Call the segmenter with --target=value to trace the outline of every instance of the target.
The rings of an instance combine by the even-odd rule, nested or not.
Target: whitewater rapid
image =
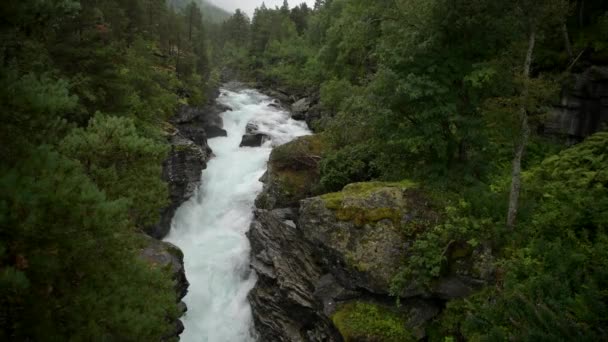
[[[250,245],[246,235],[253,217],[254,200],[264,185],[258,180],[264,173],[272,147],[288,142],[299,136],[311,134],[305,123],[292,120],[288,112],[269,106],[274,100],[252,89],[232,90],[222,89],[218,101],[233,109],[222,114],[228,136],[208,140],[215,155],[203,172],[201,186],[196,195],[178,210],[173,220],[171,232],[166,240],[179,246],[183,250],[186,274],[190,284],[188,295],[184,299],[189,309],[183,320],[186,329],[180,338],[185,342],[241,342],[256,341],[250,305],[246,296],[256,283],[256,274],[249,268]],[[249,122],[258,125],[258,131],[267,134],[270,138],[261,148],[240,148],[239,144]]]

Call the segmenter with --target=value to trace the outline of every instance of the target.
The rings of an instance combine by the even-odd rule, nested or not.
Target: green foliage
[[[378,341],[397,342],[414,341],[415,339],[409,331],[405,327],[404,322],[406,318],[401,314],[396,312],[389,308],[377,304],[362,302],[352,302],[340,305],[338,309],[332,316],[332,320],[346,342],[363,341]]]
[[[125,198],[129,200],[129,209],[132,219],[139,227],[143,227],[154,224],[158,218],[158,209],[166,205],[168,195],[167,186],[161,179],[161,166],[169,149],[165,145],[141,136],[136,128],[132,119],[110,117],[98,115],[90,121],[87,129],[75,129],[60,143],[60,149],[64,154],[81,162],[92,181],[111,199]]]
[[[3,340],[63,340],[71,338],[76,340],[139,339],[157,339],[169,331],[169,319],[175,316],[175,296],[169,276],[147,266],[136,259],[132,233],[129,223],[126,201],[122,199],[111,201],[89,180],[80,164],[64,157],[46,147],[34,150],[31,155],[3,175],[0,180],[0,234],[3,248],[1,282],[6,285],[0,290],[2,333]]]
[[[167,186],[161,179],[161,166],[167,152],[161,128],[179,103],[204,104],[210,86],[217,85],[217,73],[207,82],[212,73],[208,61],[208,41],[201,13],[191,6],[186,13],[167,8],[164,0],[33,1],[3,1],[0,8],[0,113],[2,121],[0,156],[0,340],[91,341],[158,341],[172,334],[177,313],[175,293],[170,275],[139,260],[140,228],[155,223],[167,197]]]
[[[340,191],[347,184],[372,180],[379,176],[379,172],[375,167],[373,163],[374,156],[372,151],[367,146],[361,145],[356,145],[349,148],[343,148],[338,151],[327,154],[320,164],[321,176],[321,184],[324,190],[328,192]]]

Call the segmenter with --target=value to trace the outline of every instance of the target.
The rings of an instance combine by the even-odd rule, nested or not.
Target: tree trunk
[[[529,95],[529,85],[528,81],[530,77],[530,72],[536,40],[536,30],[533,26],[529,34],[529,42],[528,49],[524,66],[524,83],[522,93],[522,102],[519,110],[521,126],[521,135],[519,141],[517,142],[512,165],[512,179],[509,202],[509,206],[507,220],[507,227],[513,231],[516,223],[521,186],[521,161],[529,138],[530,132],[526,107],[526,101]]]
[[[564,39],[565,47],[570,59],[570,61],[572,61],[574,57],[573,54],[573,52],[570,40],[568,30],[566,23],[563,23],[562,26],[562,31]]]

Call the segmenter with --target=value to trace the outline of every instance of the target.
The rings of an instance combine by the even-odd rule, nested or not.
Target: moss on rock
[[[360,301],[356,301],[340,305],[331,318],[334,324],[346,342],[404,342],[416,340],[406,326],[407,319],[406,315],[388,307],[372,303]]]
[[[320,177],[318,164],[324,151],[328,146],[321,134],[301,137],[289,143],[276,147],[271,154],[269,162],[265,188],[256,201],[256,207],[264,209],[270,209],[297,206],[299,201],[310,196],[314,196],[317,192]]]

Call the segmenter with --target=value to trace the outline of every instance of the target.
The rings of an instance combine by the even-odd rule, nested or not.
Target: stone
[[[298,341],[341,341],[327,316],[324,315],[322,305],[314,298],[315,284],[321,277],[321,271],[314,259],[311,246],[305,241],[296,227],[285,223],[296,216],[294,211],[289,209],[272,210],[256,210],[254,220],[247,235],[251,242],[251,267],[258,273],[258,281],[248,297],[253,309],[255,325],[262,341],[283,341],[287,342]]]
[[[169,195],[170,204],[161,211],[161,217],[159,223],[151,227],[146,228],[146,233],[155,238],[160,239],[164,238],[169,232],[172,219],[177,209],[182,204],[192,197],[200,185],[201,173],[206,167],[208,161],[212,155],[210,149],[205,145],[206,148],[202,148],[193,142],[178,133],[170,137],[171,150],[168,157],[163,164],[163,178],[169,185]]]
[[[240,144],[240,147],[259,147],[269,138],[268,135],[261,133],[258,133],[254,134],[245,134],[242,138],[242,140]]]
[[[553,107],[541,125],[540,129],[543,134],[561,139],[568,144],[572,144],[580,142],[585,138],[600,130],[608,121],[608,67],[592,67],[580,74],[573,74],[570,80],[563,86],[560,104]]]
[[[270,209],[292,207],[297,207],[300,200],[314,195],[319,181],[319,162],[322,154],[327,147],[326,143],[321,135],[301,137],[289,143],[276,147],[272,152],[268,164],[268,172],[263,176],[264,188],[256,200],[256,207],[264,209]]]
[[[292,106],[292,118],[295,120],[305,120],[306,118],[306,114],[310,108],[311,103],[309,99],[307,98],[302,98],[294,103]]]

